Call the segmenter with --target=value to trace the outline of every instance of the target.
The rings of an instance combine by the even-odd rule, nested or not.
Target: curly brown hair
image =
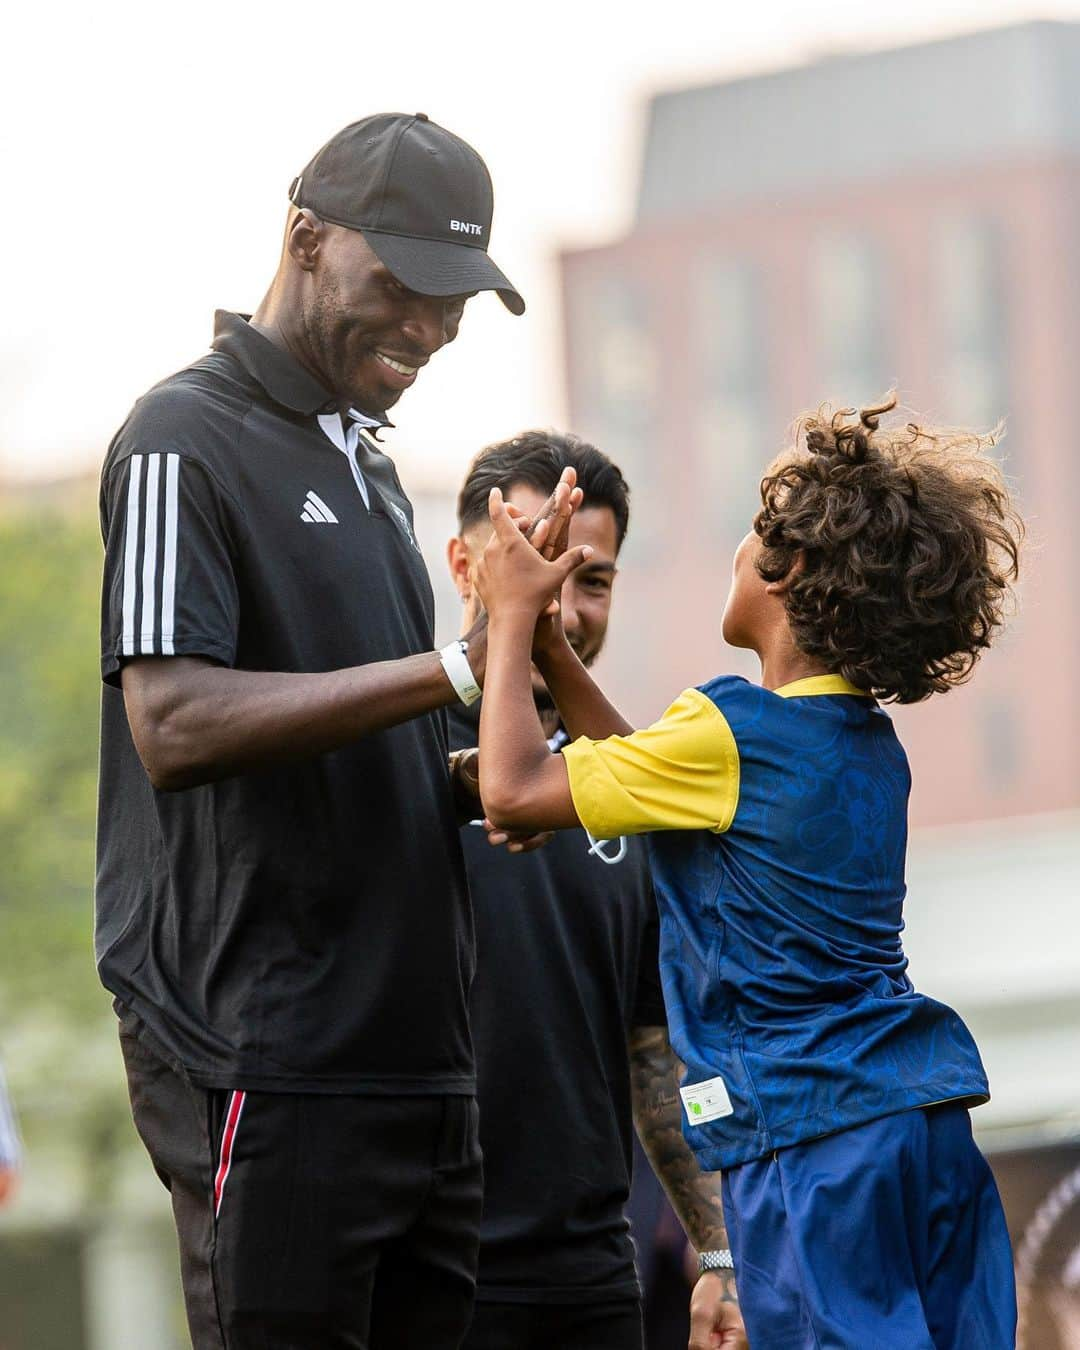
[[[764,580],[779,581],[796,568],[785,598],[788,617],[798,648],[881,700],[912,704],[967,680],[1004,618],[1011,601],[1024,529],[999,468],[986,454],[998,435],[915,426],[880,429],[880,417],[897,406],[893,395],[875,407],[833,410],[827,405],[795,422],[793,444],[771,467],[761,484],[762,507],[753,523],[764,547],[756,565]]]

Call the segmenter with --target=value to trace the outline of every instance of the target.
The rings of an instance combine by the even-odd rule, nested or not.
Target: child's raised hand
[[[494,531],[477,566],[477,584],[484,605],[492,615],[512,609],[527,612],[534,620],[557,597],[566,578],[592,554],[590,546],[581,546],[562,553],[551,561],[543,555],[554,531],[560,533],[560,509],[538,519],[527,541],[517,518],[509,512],[499,489],[493,488],[489,497],[489,513]],[[564,511],[572,490],[568,484],[560,482],[559,505]]]

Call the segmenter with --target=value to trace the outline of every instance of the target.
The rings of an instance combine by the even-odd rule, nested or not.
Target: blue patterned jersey
[[[661,964],[672,1045],[686,1065],[684,1131],[704,1169],[728,1167],[789,1145],[910,1108],[953,1099],[987,1100],[987,1081],[975,1044],[957,1013],[913,989],[901,943],[909,768],[891,721],[880,706],[838,676],[814,677],[771,691],[727,675],[682,695],[657,724],[631,735],[595,742],[582,738],[564,750],[574,803],[583,824],[596,838],[648,831],[651,868],[661,915]]]

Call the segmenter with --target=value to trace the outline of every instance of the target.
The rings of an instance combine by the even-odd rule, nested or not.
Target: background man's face
[[[569,547],[589,544],[593,549],[593,556],[566,581],[560,595],[562,621],[568,640],[584,665],[590,666],[599,655],[605,639],[616,572],[617,528],[614,512],[607,506],[590,507],[587,503],[572,517],[569,534]],[[483,520],[467,530],[463,539],[468,559],[467,577],[454,577],[466,602],[462,632],[471,626],[479,607],[474,581],[476,564],[491,533],[489,524]],[[546,499],[546,494],[526,484],[515,484],[506,495],[507,500],[530,516],[534,515]],[[543,683],[535,669],[533,674],[534,692],[545,693]]]

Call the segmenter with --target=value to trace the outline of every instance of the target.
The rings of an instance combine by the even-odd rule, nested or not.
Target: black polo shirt
[[[582,829],[560,831],[546,848],[518,857],[488,846],[483,829],[475,825],[462,830],[468,878],[476,916],[478,967],[470,1004],[476,1049],[485,1187],[477,1297],[487,1301],[576,1303],[638,1297],[634,1255],[624,1211],[631,1179],[633,1126],[627,1036],[632,1027],[666,1025],[658,968],[658,920],[643,842],[632,838],[596,844]],[[451,742],[456,749],[477,743],[479,705],[450,710]]]
[[[471,1094],[475,1084],[466,1002],[474,964],[472,926],[448,775],[446,714],[432,713],[310,759],[174,793],[155,792],[134,750],[119,684],[123,662],[137,655],[192,655],[251,671],[320,672],[432,651],[433,596],[412,528],[412,510],[390,460],[365,440],[353,465],[318,420],[333,410],[326,391],[288,355],[235,315],[219,313],[212,353],[155,387],[138,402],[109,449],[102,475],[101,520],[106,549],[102,627],[103,698],[95,950],[103,984],[141,1017],[162,1050],[200,1086],[287,1091]]]

